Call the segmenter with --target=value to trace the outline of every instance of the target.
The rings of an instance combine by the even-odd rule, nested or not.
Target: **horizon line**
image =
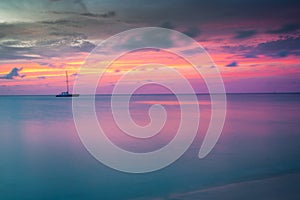
[[[80,94],[83,96],[95,95],[96,96],[110,96],[114,95],[121,96],[125,96],[129,95],[136,96],[141,95],[139,96],[154,95],[216,95],[223,94],[230,95],[249,94],[300,94],[300,90],[299,92],[242,92],[216,93],[194,93],[196,94],[190,93],[182,93],[178,94],[168,93],[142,93],[126,94],[128,93],[120,94],[103,93],[93,94]],[[55,96],[55,94],[0,94],[0,96]]]

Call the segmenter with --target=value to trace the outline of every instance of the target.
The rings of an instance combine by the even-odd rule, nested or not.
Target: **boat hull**
[[[79,94],[58,94],[60,95],[56,95],[56,97],[79,97]]]

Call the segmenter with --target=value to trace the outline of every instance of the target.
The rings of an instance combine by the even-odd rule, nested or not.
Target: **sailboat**
[[[66,81],[67,91],[66,92],[62,92],[61,94],[56,95],[56,97],[77,97],[80,95],[78,94],[70,94],[69,91],[69,84],[68,77],[68,73],[66,70]]]

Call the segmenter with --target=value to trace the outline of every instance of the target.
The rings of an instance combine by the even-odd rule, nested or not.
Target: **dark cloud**
[[[44,49],[45,50],[39,53],[44,56],[49,58],[52,57],[59,57],[62,55],[62,51],[64,55],[73,55],[74,57],[74,53],[81,52],[90,52],[96,45],[87,40],[79,38],[65,37],[67,38],[58,39],[54,40],[40,41],[40,43],[38,43],[40,49]],[[54,66],[52,67],[56,67],[58,66]],[[51,48],[48,47],[50,46]]]
[[[300,55],[300,37],[295,38],[289,37],[287,38],[274,41],[265,42],[260,44],[252,50],[252,54],[260,54],[272,57],[284,57],[290,55]]]
[[[187,27],[206,23],[215,22],[225,23],[230,22],[245,22],[249,20],[255,21],[259,20],[272,21],[278,20],[278,23],[287,22],[294,22],[300,19],[300,15],[299,8],[300,2],[296,0],[245,0],[241,1],[235,0],[200,0],[180,0],[153,2],[148,0],[130,1],[126,0],[104,1],[100,3],[98,1],[78,0],[69,0],[39,1],[39,3],[34,3],[34,0],[30,0],[19,3],[18,0],[12,0],[5,3],[17,10],[22,10],[21,14],[34,10],[38,10],[60,14],[81,14],[92,17],[98,16],[111,17],[117,12],[120,20],[128,22],[137,22],[137,24],[152,25],[156,24],[162,20],[176,22],[176,26],[183,25]],[[101,14],[102,11],[112,10],[114,11]]]
[[[41,21],[39,22],[43,24],[54,25],[60,25],[72,27],[76,27],[79,28],[84,26],[84,24],[82,23],[78,23],[80,22],[70,19],[62,19],[58,20],[46,21]]]
[[[292,22],[300,19],[300,14],[299,9],[300,5],[300,1],[294,0],[281,0],[277,1],[271,0],[245,0],[241,1],[235,0],[217,0],[213,1],[209,0],[187,0],[161,1],[158,3],[150,2],[145,0],[141,0],[127,7],[125,2],[114,7],[118,13],[118,9],[122,10],[122,13],[126,13],[126,17],[130,20],[134,19],[137,21],[143,20],[144,23],[156,23],[162,19],[165,21],[169,21],[176,22],[176,25],[180,27],[197,26],[200,24],[209,24],[213,22],[221,24],[234,23],[237,25],[247,24],[248,21],[256,22],[258,21],[273,22],[277,23],[285,21]]]
[[[75,53],[82,52],[89,52],[96,46],[88,40],[88,36],[86,34],[75,31],[76,29],[71,28],[67,27],[62,28],[58,27],[52,27],[52,21],[45,22],[46,23],[50,23],[50,27],[41,26],[40,21],[37,25],[29,24],[19,24],[13,27],[20,27],[14,31],[18,33],[16,33],[9,36],[16,39],[13,39],[0,40],[0,59],[5,59],[9,60],[18,59],[25,59],[29,60],[36,59],[42,57],[48,58],[53,57],[59,57],[63,55],[71,55]],[[33,34],[27,35],[20,35],[17,30],[22,28],[26,31],[30,30],[33,25],[34,29],[32,30],[42,30],[47,33],[37,36]],[[71,22],[67,20],[61,20],[55,21],[53,23],[60,22],[63,24]],[[49,32],[46,32],[48,28]]]
[[[5,41],[1,43],[0,44],[0,59],[6,59],[10,60],[19,59],[30,59],[28,60],[34,59],[34,57],[29,55],[25,55],[33,49],[30,44],[20,41]]]
[[[160,27],[170,29],[175,29],[175,27],[171,22],[167,21],[168,22],[164,22],[160,25],[158,26]]]
[[[235,36],[233,37],[236,39],[242,39],[249,38],[253,36],[257,33],[255,30],[245,30],[241,31],[237,31]]]
[[[255,46],[247,46],[243,45],[233,46],[223,46],[222,48],[228,53],[240,55],[247,58],[255,58],[261,55],[271,57],[273,58],[284,57],[291,55],[296,55],[296,56],[300,55],[300,37],[285,37],[285,38],[273,41],[269,41],[261,43]]]
[[[183,32],[185,34],[189,36],[190,37],[195,38],[200,35],[201,32],[200,29],[199,29],[196,27],[190,27],[189,29]]]
[[[81,33],[73,32],[60,31],[57,31],[49,33],[49,35],[57,36],[62,37],[60,36],[65,37],[71,37],[76,38],[87,39],[87,36],[85,34]]]
[[[5,23],[0,23],[0,30],[7,28],[13,27],[15,25],[11,24]]]
[[[0,39],[6,36],[6,34],[0,32]]]
[[[61,15],[66,17],[68,15],[73,15],[73,16],[77,15],[77,17],[79,16],[93,18],[109,18],[117,16],[115,11],[110,11],[103,13],[97,14],[99,13],[86,12],[82,12],[66,11],[49,11],[49,13],[54,14]],[[58,20],[53,22],[50,21],[50,22],[45,21],[45,23],[49,23],[50,24],[54,23],[59,24],[59,22],[62,20]]]
[[[0,44],[3,46],[7,46],[5,47],[14,46],[19,44],[22,42],[16,41],[5,41]]]
[[[69,7],[74,7],[78,9],[83,12],[88,12],[87,6],[86,5],[84,1],[82,0],[68,0],[70,1],[62,0],[49,0],[49,2],[53,4],[57,4],[57,6],[62,6],[64,4],[69,5]]]
[[[116,13],[113,11],[108,11],[107,13],[99,14],[90,13],[90,12],[82,13],[79,15],[90,17],[103,18],[107,18],[116,16]]]
[[[44,76],[40,76],[36,78],[40,79],[46,79],[46,77]]]
[[[293,24],[288,24],[284,25],[281,27],[280,28],[267,31],[267,33],[276,34],[292,33],[300,29],[300,23],[291,23]]]
[[[256,54],[246,53],[242,55],[244,56],[242,57],[249,58],[257,58],[257,55]]]
[[[289,52],[285,50],[281,51],[278,53],[279,58],[280,57],[287,57],[289,54]]]
[[[232,62],[226,65],[226,67],[237,67],[238,65],[239,64],[235,61]]]
[[[248,51],[252,49],[253,48],[255,47],[251,46],[240,45],[236,46],[230,46],[226,45],[228,46],[221,46],[221,48],[225,50],[227,52],[232,53],[234,54],[239,52],[243,52],[243,53]]]
[[[85,12],[88,12],[88,10],[85,4],[82,0],[74,0],[74,2],[73,0],[74,4],[78,4]]]
[[[7,40],[9,41],[4,41],[0,43],[0,44],[2,47],[11,48],[20,49],[18,50],[24,49],[28,49],[32,47],[34,45],[33,42],[29,41],[13,40]]]
[[[14,68],[7,74],[1,77],[0,78],[1,79],[13,79],[17,77],[23,78],[26,76],[24,75],[20,75],[19,72],[22,71],[23,68],[22,67],[20,68],[15,68],[17,67]]]
[[[29,60],[34,59],[34,57],[28,56],[19,55],[18,53],[14,52],[8,52],[4,50],[4,51],[0,49],[0,59],[7,60],[14,60],[21,59],[25,59]]]
[[[169,32],[162,31],[162,32],[156,30],[153,30],[145,32],[140,32],[138,31],[132,35],[127,38],[123,38],[125,39],[119,45],[115,45],[114,50],[116,51],[133,50],[140,47],[144,47],[143,46],[147,48],[147,50],[152,49],[154,49],[150,47],[153,47],[170,48],[174,46],[174,43],[172,38]]]
[[[102,4],[84,0],[56,0],[42,1],[38,4],[31,1],[20,3],[16,0],[12,0],[5,3],[6,7],[12,9],[11,15],[18,12],[18,19],[24,16],[24,21],[8,23],[0,23],[0,39],[5,36],[5,39],[15,39],[21,41],[36,41],[35,45],[26,49],[26,44],[2,44],[5,46],[0,46],[0,58],[17,59],[23,58],[28,59],[34,59],[23,55],[36,54],[47,57],[69,55],[80,51],[90,51],[95,46],[90,41],[99,41],[119,32],[132,28],[143,26],[155,26],[159,24],[161,27],[173,29],[184,30],[183,32],[193,38],[197,37],[201,33],[204,39],[217,38],[216,35],[225,37],[230,33],[236,33],[235,38],[248,38],[256,34],[256,30],[270,30],[270,33],[289,33],[299,30],[300,12],[299,13],[300,1],[290,0],[283,0],[279,1],[269,0],[246,0],[242,1],[232,0],[225,1],[221,0],[205,0],[201,1],[195,0],[182,0],[151,2],[144,0],[135,1],[129,4],[129,1],[106,1]],[[266,47],[260,46],[258,47],[250,47],[240,52],[236,51],[237,48],[231,50],[247,57],[253,57],[265,53],[261,49]],[[266,55],[279,56],[288,56],[296,53],[286,49],[277,49],[276,51],[268,50],[263,50],[266,52],[273,52]],[[173,42],[171,38],[161,37],[159,42],[172,46]],[[133,47],[139,41],[134,38],[129,38],[126,45]],[[263,21],[257,24],[258,27],[248,27],[256,21],[261,20]],[[40,12],[31,12],[34,10],[40,10]],[[246,30],[236,32],[234,30]],[[110,18],[101,20],[100,18]],[[287,24],[281,27],[279,26],[283,24]],[[201,26],[201,31],[197,28]]]
[[[62,68],[66,65],[63,64],[59,64],[59,65],[53,63],[45,62],[38,62],[39,65],[44,66],[50,67],[53,68]]]

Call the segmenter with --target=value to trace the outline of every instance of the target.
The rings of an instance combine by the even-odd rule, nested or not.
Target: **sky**
[[[183,33],[192,38],[205,49],[214,61],[214,67],[220,71],[224,82],[225,88],[228,93],[277,92],[300,92],[300,1],[294,0],[214,0],[166,0],[156,1],[134,0],[12,0],[10,1],[0,1],[0,95],[37,94],[56,94],[65,90],[65,71],[69,72],[70,84],[71,89],[81,67],[92,50],[99,44],[115,34],[134,28],[147,27],[161,27],[175,30]],[[110,69],[105,72],[106,76],[98,86],[97,93],[110,93],[120,77],[137,65],[151,62],[162,63],[179,71],[187,78],[197,92],[206,92],[205,85],[202,79],[192,71],[187,70],[187,62],[169,53],[161,51],[149,50],[150,51],[132,52],[113,63]],[[180,87],[180,82],[154,67],[144,66],[137,71],[136,81],[150,82],[147,72],[156,70],[160,79],[169,81]],[[166,91],[158,87],[148,87],[147,91],[153,93]],[[174,42],[171,37],[165,40]],[[131,37],[123,39],[130,41]],[[111,53],[106,51],[103,55]],[[182,49],[191,51],[193,49]]]

